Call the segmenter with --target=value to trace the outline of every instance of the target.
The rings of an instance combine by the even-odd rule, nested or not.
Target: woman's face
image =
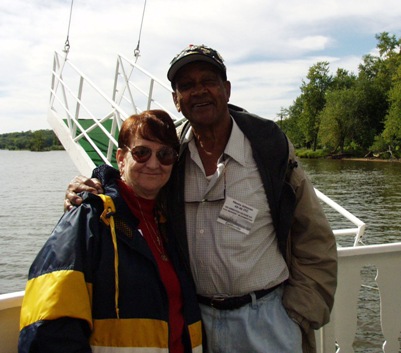
[[[169,147],[160,143],[140,138],[134,138],[128,148],[123,149],[119,148],[116,155],[118,166],[122,180],[133,189],[137,195],[146,199],[155,199],[160,190],[167,182],[170,177],[173,165],[165,165],[160,162],[156,155],[157,152]],[[152,150],[150,158],[146,161],[142,163],[135,160],[130,151],[133,147],[143,146]]]

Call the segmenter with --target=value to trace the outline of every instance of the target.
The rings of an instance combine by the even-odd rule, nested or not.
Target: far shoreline
[[[377,162],[383,162],[400,163],[401,161],[401,159],[388,159],[370,158],[344,158],[340,160],[358,161],[362,161]]]
[[[325,159],[330,159],[342,161],[346,161],[363,162],[372,162],[391,163],[400,163],[401,161],[401,159],[397,159],[395,158],[391,159],[375,158],[354,157],[335,158],[331,158],[329,157]]]
[[[325,159],[329,160],[346,161],[352,161],[369,162],[373,162],[394,163],[401,163],[401,159],[394,158],[390,159],[375,158],[363,157],[341,157],[341,158],[329,156],[312,157],[300,156],[296,156],[300,159]]]

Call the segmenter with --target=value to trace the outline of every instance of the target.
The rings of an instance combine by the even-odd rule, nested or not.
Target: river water
[[[401,241],[401,163],[393,162],[365,161],[303,159],[301,163],[311,178],[315,187],[366,223],[365,235],[363,240],[365,244],[373,244],[395,242]],[[324,208],[334,228],[351,225],[348,221],[341,221],[331,210]],[[341,245],[352,245],[352,239],[338,239]]]
[[[0,294],[24,289],[28,269],[35,256],[51,232],[63,212],[63,202],[65,190],[68,183],[78,172],[76,168],[65,151],[44,152],[12,151],[0,150],[0,163],[2,170],[0,176]],[[364,240],[365,244],[387,243],[401,241],[401,163],[356,161],[322,160],[302,160],[301,162],[311,178],[316,188],[331,198],[367,224]],[[371,337],[369,346],[359,345],[356,337],[355,352],[378,352],[382,341],[380,330],[379,321],[370,317],[378,317],[378,294],[374,291],[362,292],[364,310],[360,315],[361,324],[356,336]],[[333,228],[354,227],[351,223],[325,207],[326,212]],[[367,267],[362,275],[368,287],[374,286],[375,270]],[[352,237],[345,237],[338,240],[341,246],[350,246],[353,242]]]
[[[1,167],[0,182],[0,294],[24,289],[28,269],[35,256],[51,232],[63,212],[63,203],[65,191],[68,183],[78,172],[68,155],[65,151],[40,152],[20,151],[10,151],[0,150],[0,163]]]

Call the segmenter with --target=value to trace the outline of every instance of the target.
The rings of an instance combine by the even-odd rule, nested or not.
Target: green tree
[[[302,95],[297,97],[291,106],[287,109],[282,109],[281,113],[283,118],[283,119],[280,123],[283,130],[291,141],[297,148],[305,146],[306,142],[305,143],[305,138],[301,130],[298,126],[298,121],[303,110],[303,106]]]
[[[305,138],[307,147],[316,150],[318,141],[318,136],[320,125],[320,112],[324,109],[326,102],[326,93],[332,82],[332,77],[329,73],[329,62],[319,62],[310,68],[307,76],[308,82],[303,81],[301,88],[302,96],[303,108],[298,121],[298,126]]]
[[[334,153],[339,149],[343,153],[346,141],[351,139],[353,126],[357,109],[356,96],[354,89],[356,81],[356,76],[341,68],[339,68],[332,79],[330,89],[327,90],[326,99],[326,104],[320,115],[321,125],[319,132],[319,140],[324,146],[331,149]]]
[[[400,64],[396,75],[394,75],[392,88],[390,89],[389,96],[390,107],[387,116],[386,114],[385,128],[383,132],[383,136],[388,145],[394,149],[398,149],[401,145],[401,66]]]
[[[401,38],[397,39],[394,35],[390,36],[386,31],[377,37],[379,41],[378,47],[380,51],[380,55],[385,58],[383,66],[384,67],[383,71],[385,72],[389,82],[388,99],[389,108],[385,117],[385,127],[382,136],[389,147],[389,151],[395,150],[399,150],[401,146]]]
[[[43,131],[40,130],[33,132],[30,146],[30,150],[33,151],[40,151],[44,150],[46,146],[45,139]]]
[[[60,142],[52,130],[39,130],[34,132],[30,131],[24,132],[17,132],[2,134],[0,134],[0,149],[17,150],[23,150],[42,151],[55,149],[58,150],[63,149]]]
[[[371,54],[365,55],[356,75],[340,68],[333,77],[329,73],[329,64],[325,62],[319,62],[311,67],[308,72],[307,79],[302,81],[301,93],[288,109],[282,109],[280,113],[280,125],[294,143],[303,147],[316,149],[320,144],[335,150],[345,151],[350,148],[359,150],[365,154],[374,145],[376,149],[385,145],[387,149],[401,151],[401,40],[390,34],[384,32],[376,35],[378,55]]]
[[[384,124],[384,120],[388,105],[386,97],[387,97],[387,93],[379,84],[376,80],[366,80],[360,74],[355,86],[356,94],[355,98],[358,102],[358,108],[355,114],[355,128],[354,141],[366,151],[373,142],[376,135],[380,134],[383,129]]]
[[[339,149],[342,154],[347,142],[352,141],[356,126],[357,120],[355,119],[358,109],[358,101],[356,89],[351,88],[345,88],[330,91],[327,95],[327,101],[325,109],[321,112],[321,127],[319,135],[322,144],[330,148],[335,152]]]

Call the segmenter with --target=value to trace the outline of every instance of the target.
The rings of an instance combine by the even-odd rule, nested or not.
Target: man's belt
[[[239,308],[249,303],[251,303],[252,299],[251,293],[245,295],[236,297],[214,297],[210,298],[199,295],[197,297],[199,303],[215,308],[219,310],[234,310]],[[272,292],[282,284],[279,284],[275,286],[268,289],[259,290],[254,292],[256,299],[261,298]]]

